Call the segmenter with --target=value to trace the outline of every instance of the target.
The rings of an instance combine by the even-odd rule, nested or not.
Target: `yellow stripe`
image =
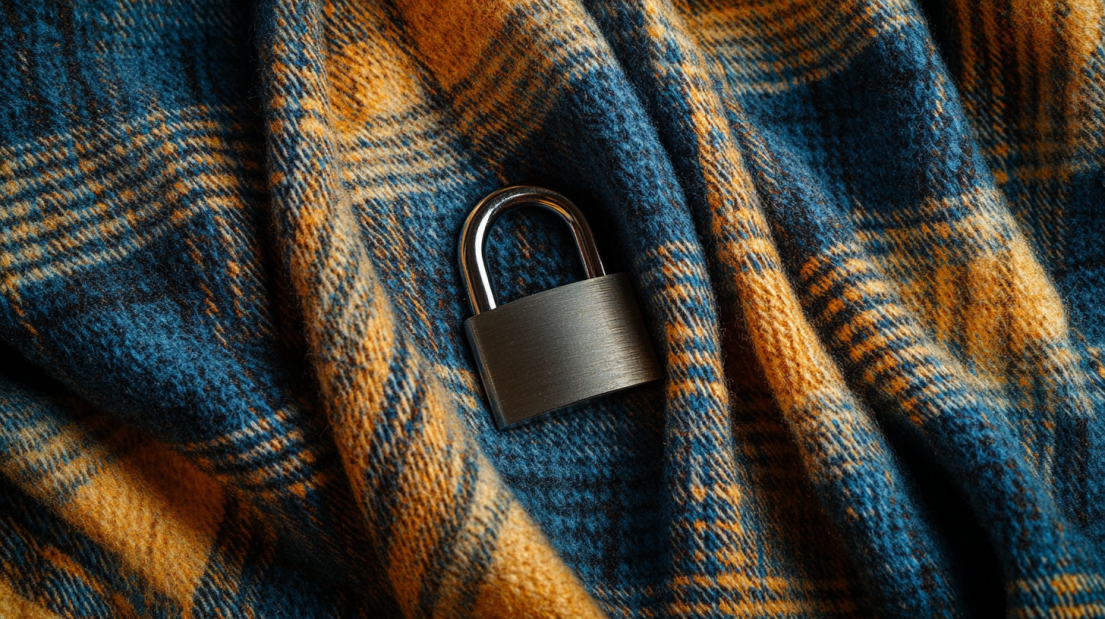
[[[153,587],[180,604],[186,616],[190,616],[193,594],[206,568],[206,563],[222,517],[224,501],[222,487],[178,454],[131,429],[121,428],[103,444],[75,425],[57,426],[44,420],[24,433],[24,445],[46,444],[46,451],[28,451],[21,454],[22,470],[11,469],[17,465],[12,461],[5,472],[28,493],[44,503],[54,505],[60,516],[97,543],[120,558],[124,566],[142,576]],[[59,493],[59,488],[84,477],[88,477],[69,497]],[[36,472],[33,478],[27,476],[27,470]],[[107,451],[112,445],[118,448],[114,453]]]
[[[41,606],[20,596],[4,578],[0,576],[0,617],[7,619],[60,619],[60,616]]]
[[[580,595],[582,585],[551,549],[535,525],[516,502],[512,502],[500,528],[490,568],[481,586],[471,615],[477,619],[524,617],[568,619],[596,619],[606,616],[588,595]]]
[[[152,109],[142,119],[113,126],[111,130],[105,130],[101,127],[77,127],[67,134],[47,136],[22,145],[0,146],[0,178],[17,183],[0,185],[0,197],[9,198],[15,194],[10,190],[34,189],[70,179],[73,174],[95,175],[104,166],[111,165],[137,145],[144,147],[161,142],[167,136],[214,132],[240,132],[245,125],[234,121],[214,120],[215,115],[225,115],[232,118],[242,111],[238,106],[191,106],[172,110]],[[57,175],[19,177],[16,171],[34,169],[38,167],[54,170]],[[78,155],[78,169],[70,168],[69,163],[74,154]],[[127,145],[120,144],[124,139]]]
[[[250,186],[234,168],[238,165],[257,168],[254,161],[233,162],[220,152],[193,153],[183,158],[176,156],[178,146],[171,138],[172,125],[162,125],[134,138],[139,142],[162,143],[161,152],[175,164],[151,176],[144,176],[135,185],[134,170],[104,175],[97,173],[100,166],[114,163],[134,150],[110,149],[81,164],[80,171],[63,167],[44,171],[29,167],[41,162],[31,158],[16,158],[0,163],[0,189],[9,196],[24,190],[36,192],[32,199],[17,202],[0,211],[0,217],[8,223],[0,237],[0,266],[8,272],[0,286],[12,294],[25,283],[64,276],[86,267],[121,260],[202,213],[213,213],[216,218],[231,213],[227,219],[227,235],[246,207],[241,196],[249,190],[259,190],[261,186]],[[191,145],[216,151],[251,152],[250,148],[215,135],[189,135]],[[50,189],[83,173],[90,174],[76,191],[56,191]],[[191,129],[219,130],[227,128],[214,121],[201,119],[185,124]],[[97,205],[75,211],[66,207],[71,201],[96,196]],[[256,281],[256,268],[247,262],[238,264],[238,271]],[[183,197],[194,191],[207,196],[189,204],[182,204]],[[188,116],[209,113],[206,107],[187,110]],[[230,195],[218,198],[209,195],[214,189]],[[91,140],[107,140],[111,137],[95,136]],[[48,240],[40,240],[47,235],[59,235]],[[155,112],[148,121],[164,113]],[[43,263],[27,268],[33,262]]]
[[[326,4],[324,25],[330,46],[327,56],[327,69],[336,130],[343,134],[355,133],[375,117],[399,117],[427,104],[427,95],[420,81],[420,72],[406,49],[399,45],[391,21],[381,14],[381,6],[344,2]]]
[[[471,505],[452,553],[457,559],[445,567],[439,588],[440,594],[434,607],[428,614],[437,617],[461,616],[463,597],[467,590],[466,584],[471,575],[482,572],[486,567],[477,563],[482,554],[481,546],[501,515],[494,509],[501,496],[502,483],[490,462],[480,455],[476,464],[477,473],[471,500]]]
[[[185,158],[173,156],[173,165],[165,168],[154,175],[141,175],[141,181],[137,183],[124,172],[105,176],[107,183],[99,186],[99,191],[89,192],[86,186],[77,192],[95,197],[96,205],[78,210],[66,209],[67,204],[80,197],[70,193],[47,192],[43,195],[34,195],[28,201],[15,203],[11,212],[29,212],[31,204],[42,210],[45,217],[32,217],[11,223],[0,238],[5,244],[32,243],[42,236],[67,228],[74,229],[69,237],[79,234],[87,235],[102,231],[111,234],[124,227],[139,225],[158,212],[158,203],[151,205],[146,204],[149,195],[163,185],[170,185],[169,195],[181,196],[195,189],[205,193],[220,191],[239,193],[243,183],[237,174],[229,173],[228,165],[207,153],[193,153]],[[228,149],[220,137],[206,136],[194,138],[193,144],[213,148]],[[125,210],[120,208],[135,202],[140,203]],[[194,169],[204,171],[194,176],[190,174]],[[19,265],[18,259],[4,266]],[[108,198],[117,191],[119,198]]]
[[[1012,592],[1019,590],[1024,593],[1047,596],[1053,594],[1060,597],[1060,605],[1051,609],[1050,616],[1074,619],[1100,617],[1105,615],[1105,603],[1074,604],[1074,599],[1083,595],[1087,592],[1105,588],[1105,579],[1097,574],[1086,573],[1070,575],[1047,576],[1030,580],[1019,580],[1007,583],[1006,590]],[[1035,617],[1038,609],[1033,607],[1010,608],[1011,617]]]
[[[488,46],[500,33],[507,15],[516,7],[529,7],[533,3],[496,0],[485,2],[443,3],[420,0],[409,0],[400,4],[421,53],[433,69],[442,87],[448,90],[462,80],[472,75],[475,69],[488,55]]]
[[[558,90],[568,85],[575,76],[600,65],[592,59],[601,58],[614,63],[612,55],[589,16],[576,1],[559,3],[554,7],[532,0],[493,0],[486,2],[441,3],[430,0],[407,0],[399,4],[421,58],[444,90],[453,97],[453,121],[467,137],[477,143],[492,139],[498,143],[518,144],[543,125],[542,121],[558,99]],[[518,29],[506,36],[505,25],[513,17]],[[528,113],[520,117],[506,112],[520,108]],[[509,124],[488,120],[510,118]]]
[[[843,69],[879,36],[890,31],[922,23],[909,4],[895,0],[876,2],[865,0],[847,0],[840,2],[822,2],[815,0],[801,0],[797,2],[773,1],[734,5],[724,4],[703,8],[680,1],[679,8],[688,30],[696,39],[700,48],[715,50],[714,61],[723,64],[731,82],[729,86],[737,94],[782,92],[799,85],[821,80]]]
[[[1093,93],[1100,88],[1100,72],[1086,69],[1093,63],[1100,64],[1104,5],[1096,0],[1077,0],[1070,2],[967,2],[956,0],[951,7],[962,35],[958,75],[965,105],[981,138],[982,148],[1000,186],[1015,178],[1028,183],[1062,179],[1095,164],[1089,156],[1102,142],[1102,129],[1074,119],[1100,119],[1101,97]],[[1006,92],[1005,62],[1010,59],[1019,75],[1020,90],[1014,93]],[[977,14],[981,32],[971,30],[972,16]],[[1008,165],[1013,159],[1022,161],[1014,168]],[[1008,19],[1008,27],[1000,23],[999,16]]]
[[[390,537],[388,559],[389,574],[401,606],[408,616],[416,615],[424,582],[428,571],[439,568],[432,563],[434,550],[444,543],[441,535],[458,524],[456,520],[459,513],[457,490],[460,484],[465,454],[471,449],[462,430],[449,413],[435,384],[426,384],[421,422],[415,434],[406,438],[410,446],[404,454],[405,463],[397,485],[399,493],[395,503],[403,506],[401,512],[395,515]],[[401,409],[410,409],[411,404],[402,399],[394,405]],[[416,374],[416,381],[425,378]]]

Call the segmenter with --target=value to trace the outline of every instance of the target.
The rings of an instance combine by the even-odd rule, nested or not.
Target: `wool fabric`
[[[646,617],[1105,617],[1105,6],[1098,0],[89,0],[80,2],[3,0],[0,27],[0,610],[3,618]],[[628,273],[664,371],[663,380],[497,430],[461,325],[470,313],[456,262],[457,236],[470,209],[495,188],[525,182],[565,193],[587,214],[609,272]],[[583,277],[568,230],[551,214],[523,208],[497,223],[486,251],[499,297],[506,302]]]

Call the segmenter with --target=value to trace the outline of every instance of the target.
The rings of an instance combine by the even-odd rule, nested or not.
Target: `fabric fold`
[[[4,2],[0,19],[0,219],[0,615],[76,617],[977,617],[1105,616],[1105,568],[1101,563],[1105,403],[1102,206],[1105,177],[1105,22],[1100,2],[812,1],[377,0],[90,2],[71,5]],[[505,431],[495,429],[462,325],[470,314],[456,267],[457,235],[470,209],[491,191],[516,182],[545,186],[568,196],[587,214],[608,271],[628,274],[664,370],[664,380],[546,415]],[[569,233],[551,216],[525,208],[496,223],[486,249],[493,286],[503,303],[581,278]]]

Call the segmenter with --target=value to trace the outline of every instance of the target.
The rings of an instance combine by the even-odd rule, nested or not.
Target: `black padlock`
[[[662,374],[626,274],[606,275],[589,226],[579,209],[562,195],[539,187],[513,186],[491,193],[475,207],[463,226],[460,243],[460,265],[474,315],[465,321],[465,327],[497,425],[499,429],[557,408],[659,379]],[[483,246],[491,226],[505,212],[529,204],[553,211],[568,223],[582,259],[587,279],[548,290],[499,306],[488,276]]]

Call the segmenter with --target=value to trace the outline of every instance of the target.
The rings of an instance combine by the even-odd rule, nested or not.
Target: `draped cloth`
[[[796,0],[392,0],[92,0],[76,3],[3,1],[0,19],[0,615],[7,617],[1105,617],[1105,21],[1100,0]],[[491,190],[522,182],[562,191],[587,213],[609,272],[627,272],[664,371],[662,381],[571,407],[506,430],[496,430],[461,324],[470,315],[456,263],[457,236],[468,211]],[[486,249],[496,291],[505,302],[581,278],[569,232],[549,214],[525,208],[500,220]]]

